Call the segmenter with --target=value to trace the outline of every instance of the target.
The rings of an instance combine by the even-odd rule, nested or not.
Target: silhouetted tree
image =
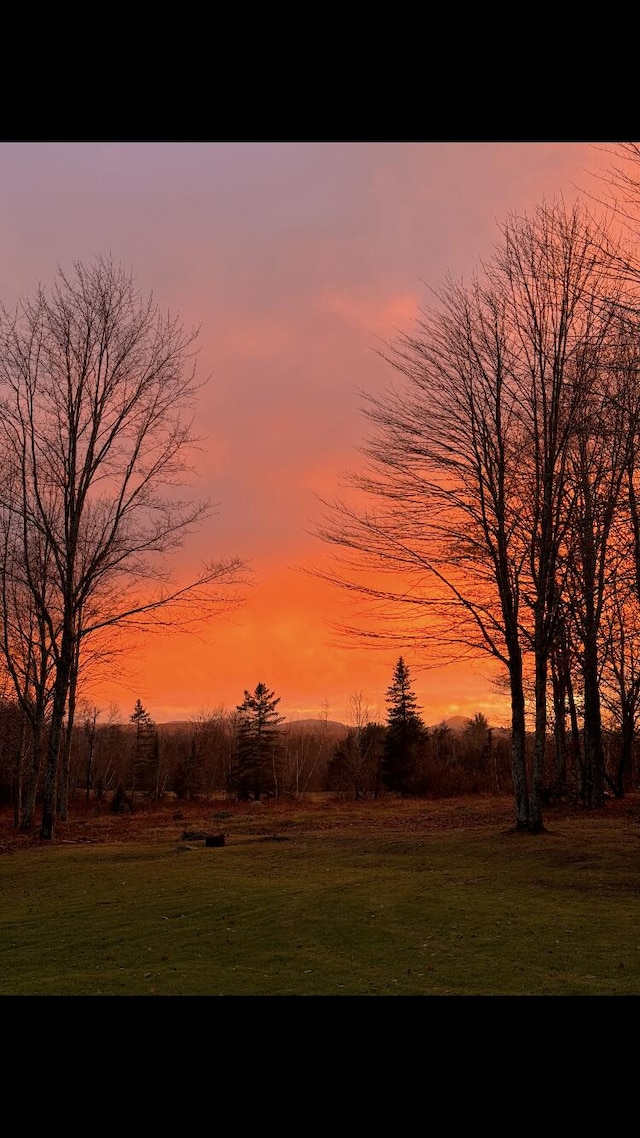
[[[602,702],[609,715],[614,735],[614,761],[609,770],[605,770],[605,778],[615,797],[624,797],[625,785],[631,775],[637,723],[640,710],[640,608],[637,594],[632,581],[624,582],[620,576],[614,575],[604,617],[604,627],[606,638],[606,650],[601,679]]]
[[[345,738],[336,743],[328,768],[328,781],[329,789],[352,795],[357,801],[376,796],[379,782],[386,728],[382,725],[371,721],[349,729]]]
[[[151,717],[138,698],[130,720],[135,725],[135,735],[132,778],[132,791],[141,791],[147,794],[158,794],[159,758],[159,743],[156,727]]]
[[[195,800],[214,791],[228,789],[227,776],[230,760],[235,752],[232,725],[232,717],[226,714],[222,706],[215,710],[202,709],[193,715],[188,724],[164,736],[164,759],[169,768],[168,788],[182,799]]]
[[[279,796],[279,771],[281,744],[278,727],[285,717],[278,715],[277,709],[280,699],[262,683],[258,683],[253,693],[245,690],[243,703],[238,706],[238,732],[234,776],[235,791],[240,800],[258,799],[266,795]]]
[[[3,477],[0,487],[4,572],[17,573],[30,594],[36,621],[45,628],[44,650],[53,663],[51,714],[46,747],[41,837],[53,837],[58,769],[70,690],[82,658],[82,643],[102,629],[124,624],[143,627],[163,615],[163,621],[209,616],[228,603],[217,588],[237,580],[238,559],[208,563],[193,581],[180,586],[170,580],[165,560],[210,513],[209,503],[181,498],[176,491],[191,468],[193,406],[200,384],[196,381],[193,349],[196,333],[186,333],[178,321],[160,312],[153,298],[142,299],[131,277],[109,259],[99,258],[88,267],[76,262],[72,275],[59,271],[54,287],[20,302],[13,314],[0,306],[0,455]]]
[[[87,704],[84,709],[83,724],[83,729],[86,745],[85,800],[89,803],[91,791],[93,787],[93,774],[94,758],[96,749],[97,727],[100,710],[97,706],[90,706]]]
[[[483,713],[477,711],[473,717],[468,719],[462,733],[461,742],[462,762],[468,776],[471,776],[471,792],[475,793],[489,787],[493,778],[493,772],[491,768],[491,751],[492,733],[487,719]]]
[[[18,519],[12,510],[0,510],[0,578],[2,651],[7,675],[11,679],[16,697],[29,728],[23,742],[24,759],[20,765],[16,795],[16,821],[25,832],[31,829],[44,757],[47,719],[49,715],[54,683],[54,655],[50,628],[44,614],[48,606],[54,603],[54,570],[50,544],[43,535],[32,534],[29,540],[18,541]],[[11,480],[5,476],[4,489],[8,497],[12,497]]]
[[[403,386],[366,396],[365,413],[374,427],[363,451],[367,462],[351,481],[361,496],[356,507],[341,501],[330,504],[322,538],[344,552],[328,579],[375,601],[376,628],[363,634],[394,643],[401,639],[440,654],[441,661],[489,652],[508,672],[511,702],[511,753],[517,829],[537,833],[543,829],[542,796],[547,728],[547,676],[567,570],[561,559],[571,527],[570,456],[587,409],[596,405],[604,371],[615,357],[619,340],[622,285],[612,277],[614,250],[609,234],[578,205],[571,211],[556,203],[507,220],[494,253],[468,285],[448,280],[432,308],[424,310],[413,331],[390,344],[385,357],[403,377]],[[533,762],[528,762],[524,694],[525,654],[533,655],[536,729]]]
[[[468,719],[465,725],[463,735],[464,741],[470,749],[478,755],[481,755],[486,750],[490,735],[490,730],[488,721],[485,715],[481,712],[476,712],[472,718]]]
[[[331,758],[335,741],[329,729],[328,715],[325,710],[321,719],[314,726],[299,725],[295,723],[288,724],[283,733],[283,762],[286,791],[296,796],[309,791],[326,789],[326,784],[328,764]]]
[[[409,669],[401,656],[398,660],[394,670],[392,683],[387,690],[386,696],[388,707],[387,723],[382,764],[382,778],[385,786],[388,790],[406,794],[412,790],[412,781],[418,750],[426,738],[426,730],[419,713],[420,709],[417,703],[417,698],[412,690]]]

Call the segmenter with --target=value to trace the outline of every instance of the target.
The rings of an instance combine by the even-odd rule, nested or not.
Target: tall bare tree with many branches
[[[3,466],[0,500],[6,549],[3,566],[20,563],[36,616],[45,629],[54,672],[43,791],[42,838],[53,837],[57,773],[68,701],[87,638],[108,627],[209,615],[224,609],[233,597],[224,590],[237,582],[243,564],[235,557],[206,564],[187,584],[175,583],[166,560],[210,514],[210,503],[183,497],[195,440],[190,423],[200,383],[196,378],[194,348],[197,333],[187,334],[178,320],[160,312],[153,297],[142,298],[131,276],[110,259],[99,257],[89,267],[76,262],[71,273],[60,271],[50,291],[41,286],[11,313],[0,307],[0,456]],[[32,552],[40,548],[47,550],[48,588],[43,589],[41,561]]]
[[[377,601],[375,636],[433,646],[437,641],[454,653],[487,651],[507,668],[511,700],[512,765],[517,828],[536,833],[543,829],[542,798],[547,724],[547,674],[567,581],[566,544],[580,503],[578,441],[586,423],[586,408],[597,408],[620,334],[624,284],[612,269],[618,252],[608,229],[579,205],[570,210],[560,202],[538,207],[531,215],[509,216],[493,256],[468,285],[447,280],[432,308],[424,310],[413,334],[403,334],[389,347],[385,357],[404,378],[403,386],[365,399],[365,414],[375,429],[363,450],[368,463],[351,481],[368,503],[361,509],[337,500],[330,506],[319,536],[342,552],[339,569],[328,578]],[[523,660],[531,652],[535,675],[535,751],[530,769],[526,763]],[[619,483],[625,440],[619,440],[615,472],[609,476],[611,497]],[[388,589],[371,581],[371,573],[387,569],[396,577]],[[594,540],[604,557],[609,515]],[[385,607],[392,624],[381,630]]]

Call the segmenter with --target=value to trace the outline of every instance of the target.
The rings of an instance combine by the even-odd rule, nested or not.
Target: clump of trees
[[[640,603],[640,262],[618,232],[580,203],[570,209],[557,201],[506,220],[494,253],[467,284],[448,279],[408,332],[389,344],[384,355],[401,380],[382,394],[364,394],[364,411],[371,428],[364,465],[351,481],[368,503],[362,509],[342,499],[329,504],[320,536],[332,546],[338,566],[328,579],[376,601],[377,627],[373,635],[439,654],[440,660],[487,654],[504,670],[511,704],[511,768],[517,828],[533,833],[542,831],[550,726],[555,726],[556,783],[574,779],[586,805],[601,807],[609,780],[605,758],[603,707],[618,720],[626,740],[619,757],[625,765],[638,712],[637,621]],[[370,582],[381,570],[389,574],[388,588]],[[617,776],[614,785],[620,793],[625,775]]]
[[[139,700],[129,715],[123,717],[116,707],[101,708],[81,700],[69,747],[68,794],[70,802],[81,799],[97,811],[111,807],[117,794],[116,809],[141,809],[148,800],[161,800],[167,796],[186,803],[213,798],[237,798],[240,750],[240,715],[236,708],[228,711],[222,707],[196,712],[187,723],[155,724]],[[316,722],[301,724],[283,722],[278,715],[275,754],[276,764],[275,781],[273,773],[274,750],[269,751],[269,773],[260,797],[290,797],[327,790],[327,769],[341,728],[328,723],[326,715]],[[20,765],[29,746],[29,726],[8,688],[4,700],[0,691],[0,804],[13,806],[15,821],[19,824]]]
[[[409,667],[402,656],[396,662],[391,683],[387,690],[387,717],[385,723],[377,723],[360,692],[351,698],[351,717],[353,721],[344,738],[336,742],[327,773],[327,787],[339,794],[356,799],[376,798],[389,793],[411,796],[442,797],[481,793],[505,794],[510,784],[509,745],[508,732],[493,732],[482,712],[467,720],[462,730],[454,730],[445,722],[429,728],[424,724],[412,685]]]
[[[370,796],[377,797],[382,789],[382,768],[384,749],[385,727],[372,719],[371,710],[360,691],[351,696],[349,711],[350,726],[344,738],[336,742],[327,773],[329,788],[343,794],[353,795],[357,799],[364,799]]]

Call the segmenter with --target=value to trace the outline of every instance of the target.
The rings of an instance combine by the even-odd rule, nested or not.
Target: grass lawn
[[[595,812],[557,806],[545,814],[546,833],[534,837],[514,833],[511,799],[466,799],[348,803],[327,799],[254,806],[218,803],[168,804],[120,816],[73,807],[71,822],[59,825],[53,843],[14,833],[8,812],[0,820],[0,995],[125,996],[567,996],[640,994],[640,799],[634,796]],[[226,836],[222,849],[183,836],[200,829]]]

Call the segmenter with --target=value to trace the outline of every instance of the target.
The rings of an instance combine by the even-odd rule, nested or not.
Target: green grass
[[[640,995],[640,854],[637,822],[628,817],[568,818],[553,822],[553,832],[535,837],[516,835],[489,825],[430,832],[427,825],[410,833],[386,824],[359,827],[356,809],[348,825],[320,832],[284,819],[273,833],[231,819],[226,847],[215,850],[170,839],[116,844],[39,846],[0,856],[0,995],[255,996]]]

